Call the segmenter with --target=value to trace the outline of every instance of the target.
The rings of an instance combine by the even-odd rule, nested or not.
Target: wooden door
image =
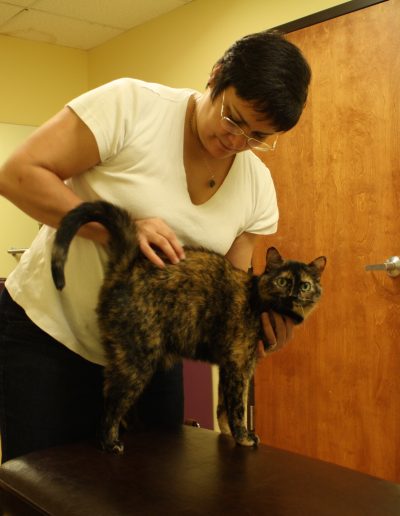
[[[278,234],[267,238],[265,245],[273,244],[287,257],[308,261],[324,253],[329,259],[323,277],[324,294],[320,306],[303,326],[296,329],[294,338],[285,349],[263,361],[257,368],[255,383],[256,407],[255,411],[256,427],[262,442],[339,464],[400,483],[400,277],[393,279],[384,272],[365,272],[365,264],[381,263],[391,256],[400,254],[399,198],[400,194],[400,0],[389,1],[291,33],[288,37],[301,48],[312,66],[313,76],[310,98],[298,127],[279,139],[277,150],[264,158],[276,182],[281,214]],[[259,271],[264,263],[264,246],[259,247],[254,258],[254,268]]]

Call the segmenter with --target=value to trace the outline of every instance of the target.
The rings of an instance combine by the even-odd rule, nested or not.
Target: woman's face
[[[264,119],[262,113],[256,112],[250,103],[241,99],[236,93],[234,87],[229,87],[212,102],[209,89],[205,94],[197,109],[197,127],[200,140],[204,148],[213,158],[222,159],[232,156],[239,152],[250,149],[247,137],[254,138],[263,142],[272,143],[278,134],[270,121]],[[245,134],[232,134],[229,130],[225,129],[221,123],[222,116],[227,117],[237,125]]]

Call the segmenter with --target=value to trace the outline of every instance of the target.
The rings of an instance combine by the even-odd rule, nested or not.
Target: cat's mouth
[[[295,324],[299,324],[303,322],[304,320],[304,315],[298,313],[293,310],[289,309],[283,309],[281,313],[286,316],[290,318],[294,321]]]
[[[280,305],[272,305],[271,307],[273,311],[290,318],[293,320],[294,324],[300,324],[304,321],[305,315],[303,310],[301,306],[297,309],[302,311],[302,313],[300,313],[295,309],[298,307],[292,308],[287,307]]]

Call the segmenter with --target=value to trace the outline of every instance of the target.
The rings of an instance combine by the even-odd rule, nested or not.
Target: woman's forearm
[[[0,194],[6,198],[28,215],[42,223],[56,228],[65,214],[83,201],[63,182],[69,178],[80,175],[99,163],[100,159],[98,146],[93,134],[74,112],[68,108],[64,109],[38,129],[20,146],[0,168]],[[78,234],[103,244],[107,242],[108,234],[104,227],[96,223],[86,224]]]

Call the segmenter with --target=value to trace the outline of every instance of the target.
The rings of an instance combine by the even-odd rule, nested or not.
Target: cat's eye
[[[280,277],[276,279],[276,285],[280,287],[286,287],[288,284],[288,279],[284,277]]]
[[[301,291],[303,292],[307,292],[311,290],[311,283],[309,282],[302,282],[300,286]]]

